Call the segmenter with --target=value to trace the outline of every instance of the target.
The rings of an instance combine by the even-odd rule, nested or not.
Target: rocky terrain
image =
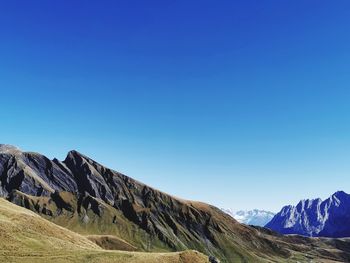
[[[306,236],[335,237],[350,237],[350,195],[342,191],[334,193],[331,197],[323,201],[321,199],[303,200],[299,202],[296,206],[286,206],[265,226],[282,234],[298,234]]]
[[[11,202],[26,208],[57,224],[83,235],[90,236],[89,240],[111,249],[115,246],[125,247],[129,250],[160,252],[181,251],[190,249],[199,251],[222,262],[290,262],[301,261],[316,258],[321,262],[325,260],[336,260],[345,262],[350,260],[350,244],[348,240],[319,240],[297,237],[285,237],[263,228],[247,226],[240,223],[216,207],[203,203],[179,199],[143,184],[127,176],[105,167],[77,151],[70,151],[65,160],[49,159],[39,153],[25,152],[9,146],[3,146],[0,155],[0,195]],[[96,239],[96,235],[105,237]]]

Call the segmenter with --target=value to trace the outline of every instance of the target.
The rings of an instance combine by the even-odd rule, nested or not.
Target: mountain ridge
[[[213,256],[224,262],[282,262],[290,260],[303,260],[306,252],[311,258],[342,260],[350,259],[350,251],[338,248],[333,241],[326,243],[322,240],[304,239],[302,243],[295,244],[295,238],[284,237],[262,228],[246,226],[239,223],[231,217],[212,205],[194,201],[179,199],[162,192],[106,167],[78,152],[73,150],[68,153],[64,161],[52,160],[38,153],[24,152],[18,154],[8,153],[0,153],[0,196],[16,204],[31,210],[51,221],[83,235],[113,235],[119,240],[123,240],[139,251],[166,252],[170,251],[197,250],[209,256]],[[350,243],[346,240],[342,246],[346,248]]]
[[[350,227],[346,227],[350,221],[350,195],[342,191],[337,191],[328,198],[322,201],[320,198],[312,199],[307,199],[301,200],[296,206],[290,205],[284,206],[266,226],[271,229],[283,234],[298,234],[307,236],[338,237],[350,237]]]

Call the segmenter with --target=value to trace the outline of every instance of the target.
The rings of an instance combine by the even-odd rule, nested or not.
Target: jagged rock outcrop
[[[326,200],[322,201],[321,199],[305,200],[300,201],[296,206],[286,206],[265,226],[282,234],[298,234],[306,236],[337,237],[350,237],[350,195],[349,195],[342,191],[338,191]]]

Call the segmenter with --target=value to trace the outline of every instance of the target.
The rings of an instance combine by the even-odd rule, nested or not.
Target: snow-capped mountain
[[[247,225],[263,226],[265,225],[273,218],[275,214],[271,212],[262,210],[254,209],[255,210],[243,211],[245,210],[236,211],[229,209],[223,209],[221,210],[230,215],[238,221],[238,222],[243,223]]]
[[[303,200],[299,202],[296,206],[286,206],[277,214],[274,217],[266,226],[266,227],[283,234],[298,234],[308,236],[339,237],[350,237],[350,195],[342,191],[338,191],[326,200],[322,201],[321,199]]]

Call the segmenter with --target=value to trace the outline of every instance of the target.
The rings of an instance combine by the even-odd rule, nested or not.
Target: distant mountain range
[[[307,238],[298,236],[283,236],[262,227],[241,224],[218,208],[205,203],[181,199],[162,192],[106,167],[74,150],[69,152],[63,162],[57,159],[51,160],[39,153],[23,152],[14,146],[0,145],[0,197],[29,210],[52,222],[81,235],[78,239],[83,240],[81,236],[89,235],[92,241],[102,248],[146,252],[169,252],[189,250],[196,250],[208,256],[204,261],[185,260],[186,255],[178,255],[180,259],[170,262],[216,262],[218,258],[222,263],[241,262],[307,262],[315,258],[317,263],[329,260],[341,262],[350,262],[350,240],[329,239],[329,240]],[[28,228],[35,239],[27,238],[8,238],[14,233],[26,236],[27,229],[22,227],[29,218],[24,216],[17,221],[13,212],[16,206],[8,205],[5,200],[1,200],[0,205],[12,220],[0,220],[0,244],[7,243],[2,249],[0,257],[0,262],[12,262],[11,255],[16,252],[27,257],[29,252],[20,242],[25,242],[34,251],[30,252],[34,257],[39,254],[34,250],[39,247],[36,240],[41,237]],[[17,231],[11,221],[20,223],[22,231]],[[1,259],[4,253],[9,256],[10,260]],[[52,227],[51,223],[44,230],[49,231]],[[37,220],[42,226],[47,221]],[[100,262],[95,256],[91,259],[95,262]],[[159,261],[135,261],[131,262],[157,262]],[[107,262],[122,262],[109,260]],[[55,252],[66,253],[62,250]],[[18,248],[15,252],[12,247]],[[195,254],[202,258],[201,254]]]
[[[239,222],[248,225],[260,226],[262,227],[266,225],[274,216],[275,214],[269,211],[255,209],[253,210],[243,210],[235,211],[231,209],[223,209],[221,210],[230,215]]]
[[[282,234],[296,234],[313,237],[350,237],[350,195],[342,191],[338,191],[327,199],[323,201],[320,199],[314,199],[302,200],[295,206],[290,205],[283,207],[281,211],[275,215],[273,219],[265,226]]]

